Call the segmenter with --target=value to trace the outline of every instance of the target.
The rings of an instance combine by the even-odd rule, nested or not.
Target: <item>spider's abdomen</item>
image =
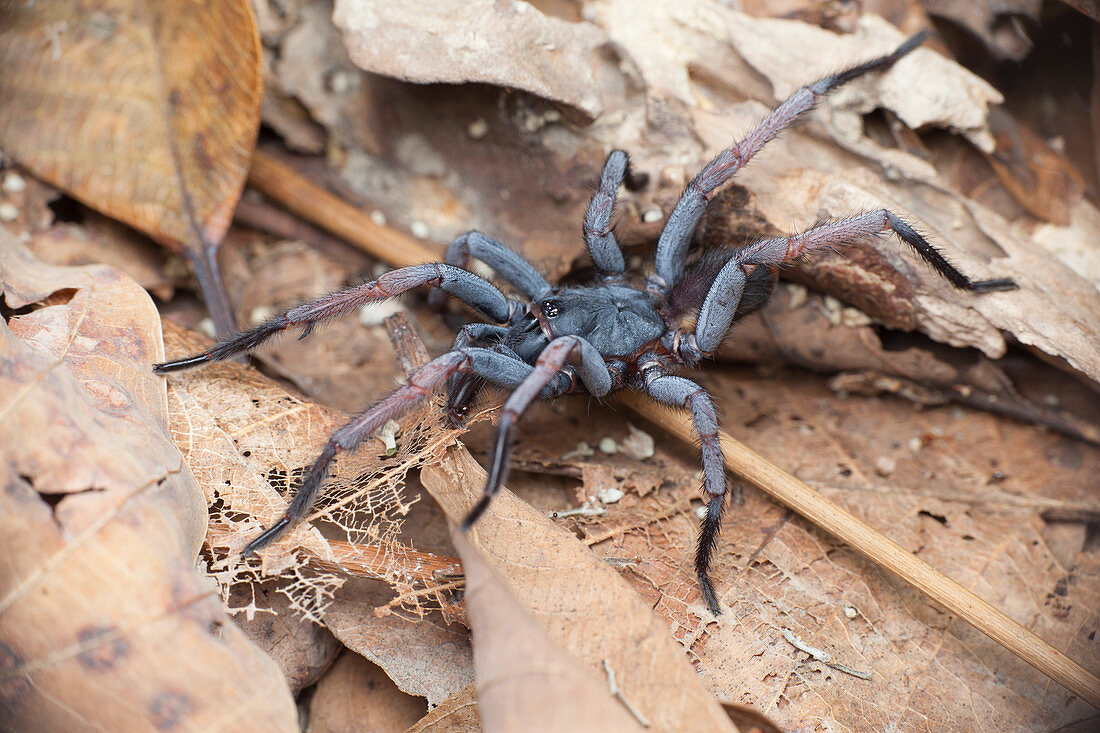
[[[584,337],[605,357],[631,355],[645,344],[661,336],[665,328],[662,320],[645,293],[630,288],[610,286],[604,287],[569,289],[544,300],[541,305],[554,336],[576,335]]]

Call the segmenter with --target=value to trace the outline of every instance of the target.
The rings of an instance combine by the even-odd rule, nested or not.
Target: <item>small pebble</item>
[[[370,218],[372,222],[379,226],[385,226],[387,222],[386,216],[382,211],[378,210],[373,210],[370,214]]]
[[[358,318],[361,325],[369,327],[379,325],[388,317],[405,309],[400,300],[388,300],[363,305],[359,311]]]
[[[427,239],[430,235],[430,229],[428,225],[421,221],[417,220],[412,222],[410,225],[410,230],[413,236],[419,239]]]
[[[617,502],[622,499],[625,494],[624,492],[616,488],[608,488],[599,490],[596,496],[602,504],[612,504]]]
[[[5,202],[0,205],[0,220],[7,222],[14,221],[19,215],[19,211],[15,205]]]
[[[844,609],[845,616],[849,619],[853,619],[857,617],[858,612],[855,608],[847,605]]]
[[[618,447],[616,441],[612,438],[606,437],[601,439],[598,445],[599,450],[604,453],[610,455],[616,453]]]
[[[477,140],[483,139],[489,133],[489,126],[487,122],[484,118],[478,118],[470,123],[467,128],[467,133],[472,139]]]
[[[23,192],[26,188],[26,182],[24,178],[17,173],[11,172],[6,175],[2,184],[3,190],[12,193],[18,193]]]
[[[919,454],[923,446],[922,440],[918,437],[913,437],[908,440],[907,445],[910,450],[915,454]]]
[[[260,307],[253,308],[249,315],[249,320],[251,325],[258,325],[269,320],[275,315],[275,311],[271,308],[267,306],[258,306]]]
[[[217,338],[216,328],[213,319],[209,317],[206,317],[201,320],[198,325],[199,330],[210,338]]]
[[[881,456],[876,459],[874,466],[875,472],[882,476],[889,476],[896,470],[897,464],[895,459],[889,456]]]
[[[653,208],[646,211],[642,216],[642,221],[645,223],[653,223],[661,221],[664,215],[660,208]]]

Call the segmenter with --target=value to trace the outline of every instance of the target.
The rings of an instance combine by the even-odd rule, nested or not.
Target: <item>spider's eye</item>
[[[551,300],[546,300],[541,305],[542,311],[547,318],[553,318],[559,315],[559,309],[557,304]]]

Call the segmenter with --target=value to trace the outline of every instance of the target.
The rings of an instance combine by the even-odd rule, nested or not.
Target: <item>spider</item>
[[[294,325],[304,339],[321,321],[428,284],[460,299],[494,323],[471,323],[461,328],[451,350],[418,369],[400,389],[360,414],[330,437],[314,464],[308,469],[283,517],[243,548],[246,556],[273,542],[310,511],[320,493],[329,466],[339,452],[352,450],[381,426],[428,397],[447,382],[447,416],[459,423],[482,386],[490,383],[512,390],[501,411],[483,495],[461,525],[467,531],[481,516],[506,479],[515,425],[532,401],[579,392],[600,398],[622,388],[639,390],[661,403],[689,408],[700,441],[706,505],[693,565],[705,603],[715,615],[721,612],[710,574],[727,488],[714,404],[700,384],[672,373],[676,366],[693,366],[716,350],[733,321],[763,305],[775,285],[777,266],[819,249],[851,243],[890,230],[955,287],[975,293],[1015,289],[1012,279],[973,280],[952,265],[908,223],[886,208],[823,223],[798,234],[756,241],[739,249],[712,251],[691,265],[685,262],[694,231],[715,192],[771,140],[815,105],[824,94],[863,74],[888,67],[925,41],[926,32],[912,37],[892,52],[803,87],[771,112],[742,140],[719,153],[687,186],[659,236],[653,273],[644,281],[629,274],[611,226],[617,190],[627,174],[628,158],[621,150],[610,153],[584,218],[583,233],[598,279],[586,287],[552,286],[529,262],[500,243],[476,231],[460,236],[449,245],[444,262],[395,269],[368,283],[332,293],[222,341],[198,355],[153,366],[159,375],[247,352]],[[508,298],[489,282],[463,268],[470,255],[484,261],[524,299]],[[682,320],[697,312],[694,326],[684,327]]]

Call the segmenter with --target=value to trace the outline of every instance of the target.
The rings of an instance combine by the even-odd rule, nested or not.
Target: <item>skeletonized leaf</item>
[[[0,137],[0,144],[39,176],[91,206],[146,233],[164,245],[186,255],[193,264],[219,330],[232,330],[233,324],[218,277],[215,253],[227,228],[244,183],[258,126],[262,86],[259,39],[247,0],[193,2],[136,0],[66,0],[47,3],[6,3],[0,11]]]

